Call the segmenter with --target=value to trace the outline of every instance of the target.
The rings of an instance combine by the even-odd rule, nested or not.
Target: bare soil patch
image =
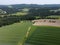
[[[31,21],[33,22],[33,25],[38,26],[55,26],[60,27],[60,20],[54,19],[38,19],[40,20],[35,20]]]

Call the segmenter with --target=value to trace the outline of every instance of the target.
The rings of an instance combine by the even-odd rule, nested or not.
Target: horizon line
[[[34,4],[37,5],[57,5],[55,4]],[[0,4],[1,5],[19,5],[17,4]],[[33,5],[31,4],[26,4],[29,5]],[[22,4],[24,4],[23,2]]]

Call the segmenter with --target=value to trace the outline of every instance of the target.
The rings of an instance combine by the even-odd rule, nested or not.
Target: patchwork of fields
[[[31,30],[30,34],[25,43],[25,45],[60,45],[60,27],[56,27],[46,26],[33,26],[31,29]]]

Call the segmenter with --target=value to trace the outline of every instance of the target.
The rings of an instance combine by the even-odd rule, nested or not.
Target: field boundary
[[[29,27],[26,34],[26,38],[27,38],[30,32],[31,28],[32,27]]]

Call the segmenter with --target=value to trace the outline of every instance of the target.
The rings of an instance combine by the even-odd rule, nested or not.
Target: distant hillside
[[[32,7],[37,8],[49,7],[51,8],[52,7],[60,8],[60,4],[47,4],[43,5],[31,4],[17,4],[13,5],[10,5],[16,8],[26,8],[24,7],[29,8],[34,8]]]
[[[56,9],[60,8],[60,4],[47,4],[43,5],[31,4],[17,4],[13,5],[0,5],[0,9],[1,9],[7,12],[8,14],[17,12],[24,8],[47,8],[52,9]]]
[[[60,4],[47,4],[43,5],[31,4],[16,4],[12,5],[0,5],[0,8],[9,8],[9,6],[13,6],[12,7],[17,9],[20,8],[18,9],[23,8],[38,8],[49,7],[51,8],[52,7],[60,8]]]

